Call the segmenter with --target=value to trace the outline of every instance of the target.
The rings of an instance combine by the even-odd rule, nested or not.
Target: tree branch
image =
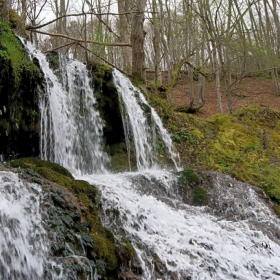
[[[120,15],[131,14],[134,12],[128,12],[120,14],[118,13],[104,13],[86,12],[81,12],[83,13],[71,14],[63,15],[52,20],[48,22],[41,25],[29,26],[26,27],[27,30],[31,30],[41,28],[53,23],[61,19],[66,17],[77,16],[92,15],[92,14],[97,16],[108,15],[108,14],[111,15],[115,16]]]
[[[38,30],[34,29],[36,30],[32,30],[32,32],[34,32],[50,36],[55,37],[65,38],[71,40],[81,43],[81,42],[85,43],[89,43],[106,46],[110,46],[127,47],[132,47],[130,43],[110,43],[102,42],[91,40],[87,40],[76,38],[62,34],[56,34],[42,31]]]
[[[128,74],[116,66],[105,59],[91,50],[90,50],[84,46],[82,44],[78,43],[79,46],[85,49],[85,50],[90,52],[103,61],[107,64],[114,68],[115,68],[124,74],[126,75]]]

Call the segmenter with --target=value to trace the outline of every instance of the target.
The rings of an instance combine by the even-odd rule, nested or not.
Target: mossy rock
[[[201,180],[198,175],[193,171],[195,170],[189,169],[185,169],[181,171],[175,173],[178,177],[178,183],[180,188],[184,189],[188,189],[189,185],[191,187],[193,187],[197,185],[201,182]]]
[[[17,34],[25,38],[27,37],[25,25],[21,18],[16,12],[15,10],[11,9],[9,11],[9,27],[10,25],[11,29],[14,29]]]
[[[0,94],[1,105],[0,140],[1,144],[0,151],[6,161],[13,158],[29,156],[39,156],[39,125],[38,88],[42,86],[43,76],[40,69],[36,63],[31,61],[19,38],[16,37],[7,24],[0,20],[0,62],[1,66],[0,75],[0,83],[1,87]]]
[[[30,168],[35,170],[36,172],[39,168],[39,170],[45,170],[42,168],[46,168],[51,170],[54,172],[67,177],[74,179],[74,178],[70,172],[65,168],[55,163],[43,160],[41,160],[37,158],[19,158],[21,159],[12,160],[9,164],[13,167]]]
[[[208,197],[207,192],[206,190],[198,186],[194,188],[193,197],[193,205],[196,206],[203,206],[208,204]]]
[[[34,158],[19,158],[21,159],[12,160],[10,163],[11,166],[17,168],[32,169],[43,177],[50,181],[58,184],[66,188],[77,196],[78,200],[87,208],[83,208],[83,215],[82,220],[90,224],[90,232],[86,233],[93,239],[93,246],[97,261],[104,270],[100,268],[100,275],[116,275],[116,271],[119,266],[116,250],[116,244],[112,232],[105,228],[102,224],[99,217],[99,203],[97,199],[98,191],[95,186],[90,185],[88,182],[81,180],[75,180],[69,171],[58,164]]]
[[[117,254],[118,258],[120,258],[122,263],[126,263],[126,265],[130,265],[128,264],[135,258],[136,254],[136,252],[132,244],[127,239],[123,238],[122,239],[122,240],[118,242],[117,243]]]
[[[93,240],[93,246],[95,251],[98,256],[99,259],[105,262],[107,271],[108,270],[116,270],[118,265],[118,263],[115,251],[115,247],[114,243],[115,243],[113,234],[109,231],[105,229],[105,234],[101,235],[92,234],[91,236]]]
[[[279,164],[280,160],[280,111],[256,105],[251,105],[241,109],[230,116],[221,114],[214,115],[204,120],[192,115],[177,113],[171,118],[168,124],[172,132],[177,133],[180,131],[186,131],[190,132],[195,141],[190,141],[184,140],[175,142],[177,149],[180,153],[182,162],[187,165],[198,170],[212,170],[225,172],[233,176],[239,180],[262,188],[265,192],[276,204],[279,203],[280,191],[280,168]]]

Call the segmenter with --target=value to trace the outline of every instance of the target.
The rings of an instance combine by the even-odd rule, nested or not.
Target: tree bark
[[[153,24],[153,29],[154,35],[153,39],[154,55],[154,62],[155,76],[154,80],[156,85],[159,86],[163,85],[162,84],[162,80],[161,61],[160,42],[160,28],[158,11],[157,6],[157,2],[156,0],[152,0],[152,8],[153,16],[152,14]]]
[[[144,42],[145,37],[144,26],[144,14],[146,3],[147,0],[137,0],[139,1],[135,1],[135,5],[134,12],[132,16],[132,27],[131,34],[132,56],[132,77],[136,79],[139,79],[145,82],[145,65]]]
[[[9,11],[11,7],[11,0],[0,0],[0,17],[3,18],[7,23],[9,20]]]
[[[132,0],[118,0],[119,22],[119,26],[120,42],[124,43],[125,42],[130,42],[131,26],[131,14],[129,13],[132,9],[133,5]],[[132,52],[131,48],[127,48],[125,47],[121,49],[122,57],[121,55],[122,65],[122,69],[129,75],[131,75],[132,69]]]

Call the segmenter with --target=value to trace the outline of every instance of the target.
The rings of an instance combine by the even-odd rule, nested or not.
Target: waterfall
[[[58,163],[71,171],[75,173],[102,173],[106,172],[106,166],[109,162],[109,158],[107,154],[104,150],[104,144],[102,139],[104,123],[99,114],[96,100],[94,96],[94,91],[91,86],[88,72],[85,65],[81,62],[77,60],[71,60],[59,55],[59,63],[58,78],[50,67],[46,57],[31,44],[27,42],[26,45],[31,56],[37,58],[45,77],[45,94],[40,94],[40,100],[39,105],[41,113],[41,158]]]
[[[141,91],[132,85],[128,79],[117,71],[113,69],[113,78],[119,94],[129,160],[131,152],[135,152],[138,172],[132,172],[113,174],[106,172],[106,165],[109,160],[102,143],[102,133],[103,123],[96,109],[97,105],[92,90],[89,86],[88,74],[84,64],[77,61],[60,58],[61,67],[59,73],[60,79],[50,70],[46,57],[29,45],[28,50],[38,59],[45,76],[47,95],[40,100],[42,139],[41,148],[42,158],[57,162],[72,171],[76,178],[84,180],[97,186],[100,192],[103,212],[102,217],[103,224],[114,233],[115,237],[121,239],[124,234],[136,250],[138,263],[141,264],[142,270],[140,278],[144,280],[214,279],[218,280],[227,279],[249,280],[254,279],[279,279],[280,275],[279,265],[280,261],[280,230],[279,221],[264,197],[251,186],[237,181],[229,176],[214,173],[215,183],[209,189],[209,205],[201,207],[189,205],[183,202],[176,187],[177,178],[173,172],[161,169],[157,151],[158,140],[163,144],[173,164],[177,168],[177,155],[173,152],[171,139],[153,108],[149,106]],[[42,276],[45,259],[38,251],[36,257],[37,279]],[[28,248],[27,253],[22,251],[19,255],[28,256],[28,265],[32,271],[36,267]],[[4,237],[0,240],[2,248],[8,242]],[[7,266],[10,261],[2,258],[3,266]],[[25,221],[29,224],[27,215],[17,222]],[[2,202],[0,208],[8,209],[9,205],[2,207]],[[118,217],[109,213],[118,213]],[[48,250],[42,254],[48,256]],[[30,234],[29,228],[26,237]]]
[[[118,71],[119,70],[113,69],[113,79],[118,91],[120,102],[127,149],[129,161],[132,147],[131,146],[131,142],[133,143],[135,151],[138,170],[143,170],[151,168],[155,168],[158,166],[157,151],[157,136],[163,142],[168,154],[177,170],[178,166],[177,162],[179,157],[173,150],[171,138],[164,127],[159,117],[153,108],[149,106],[142,92],[132,84],[130,80]]]
[[[26,279],[34,280],[43,279],[62,279],[58,276],[55,276],[48,268],[51,264],[49,253],[49,243],[44,229],[42,223],[40,204],[41,198],[41,190],[36,184],[26,183],[20,180],[17,174],[10,172],[0,171],[0,252],[0,279],[7,279],[11,280]]]

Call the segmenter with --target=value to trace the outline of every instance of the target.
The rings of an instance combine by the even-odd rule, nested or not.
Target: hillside
[[[233,91],[232,96],[233,110],[236,111],[239,109],[251,104],[257,104],[268,108],[275,109],[280,109],[280,96],[276,95],[271,79],[267,79],[262,77],[246,77],[240,82],[235,85]],[[214,82],[205,82],[205,98],[206,102],[204,106],[201,108],[197,114],[197,116],[204,118],[212,115],[218,113],[217,99],[216,95],[215,86]],[[172,92],[172,100],[175,106],[182,106],[187,105],[189,101],[189,97],[188,92],[189,90],[186,79],[185,77],[184,80],[180,80]],[[227,107],[225,93],[222,97],[224,113],[228,113]]]
[[[225,114],[218,114],[214,88],[208,86],[206,92],[206,104],[197,114],[190,114],[174,112],[164,101],[154,98],[156,104],[161,104],[161,115],[165,119],[171,133],[174,142],[180,155],[183,166],[187,166],[199,170],[214,170],[230,174],[239,180],[262,188],[275,204],[274,209],[279,216],[280,214],[280,181],[279,177],[280,171],[280,149],[279,145],[280,141],[280,114],[279,107],[280,97],[276,96],[269,80],[253,78],[246,78],[240,86],[233,99],[234,111],[233,115]],[[177,85],[173,92],[173,103],[179,106],[187,104],[188,100],[184,93],[187,87],[182,85]]]

